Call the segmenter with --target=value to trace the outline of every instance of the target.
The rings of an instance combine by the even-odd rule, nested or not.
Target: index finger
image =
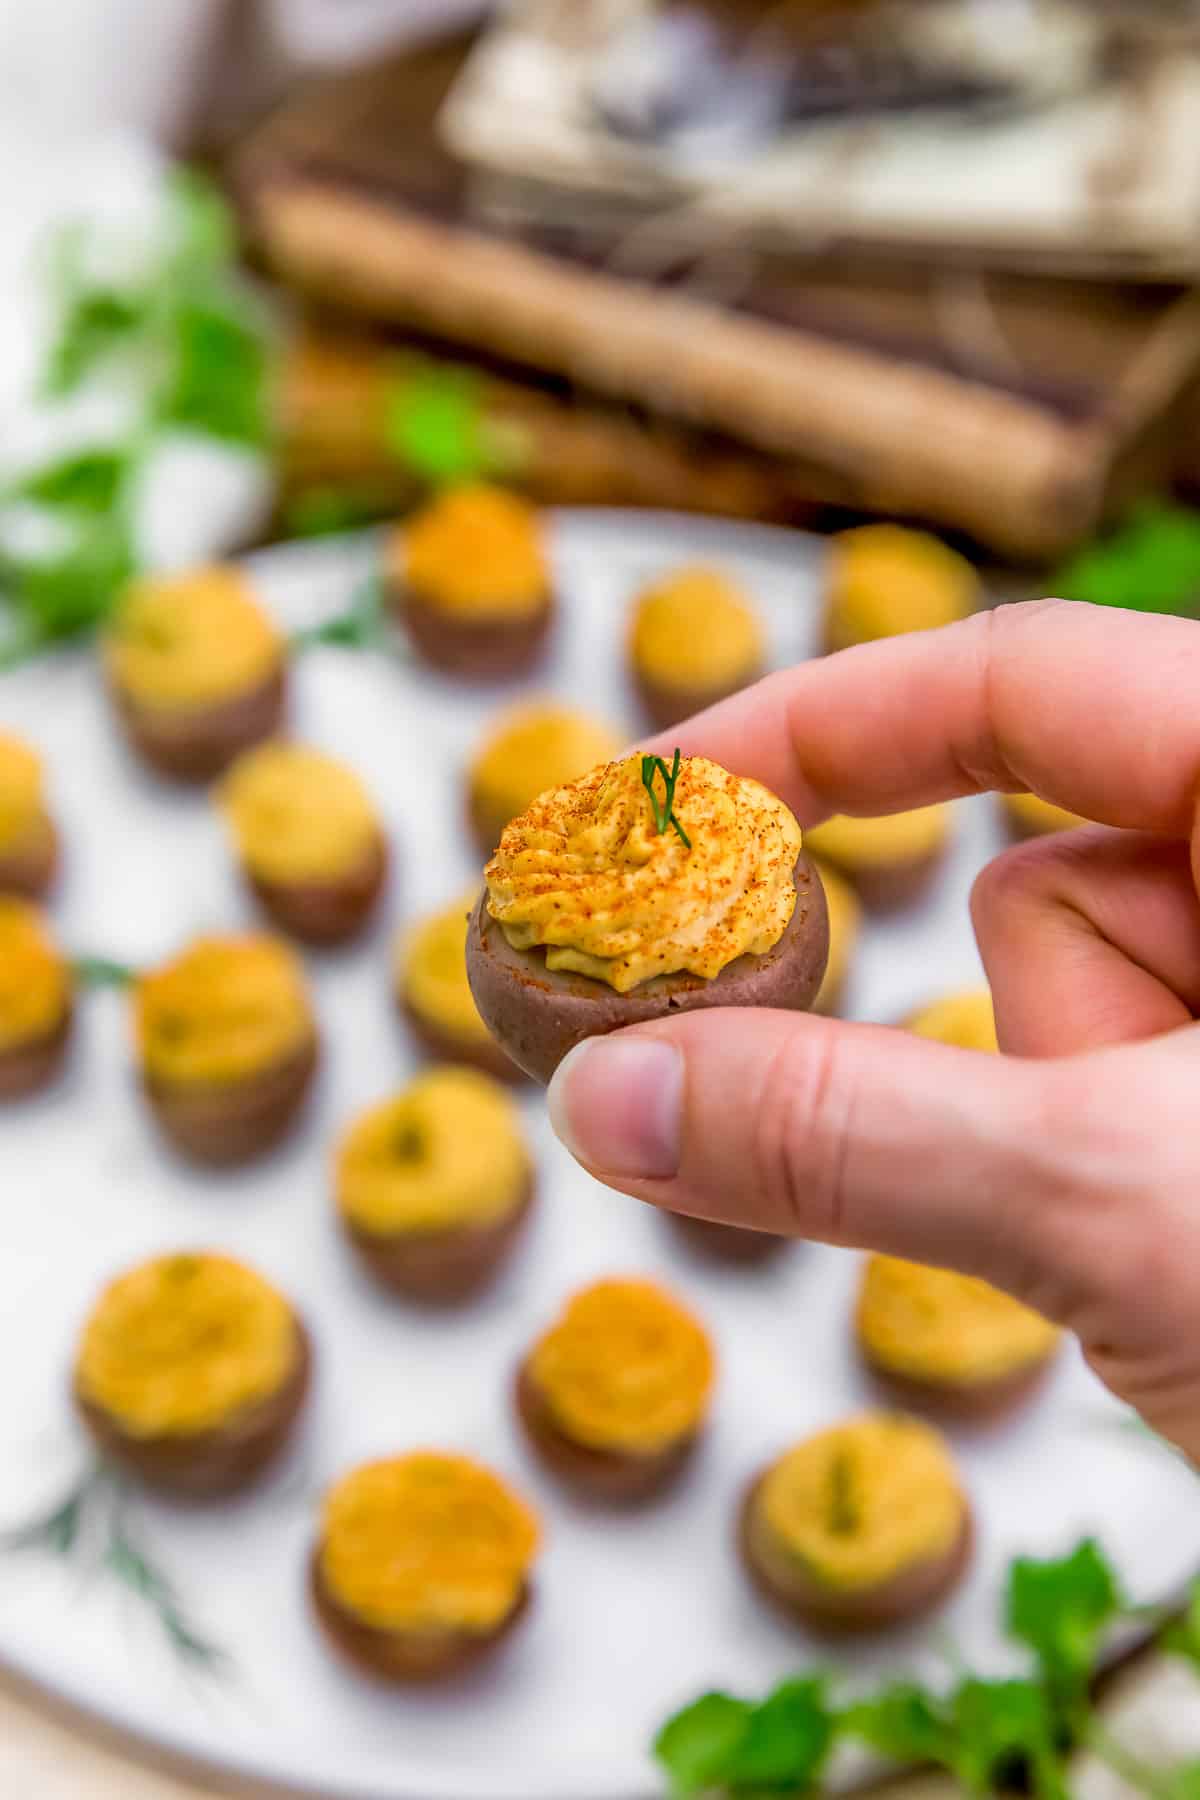
[[[873,643],[781,671],[664,735],[657,746],[711,757],[737,773],[755,776],[783,798],[805,825],[834,812],[881,815],[984,790],[1028,790],[1100,823],[1189,836],[1200,775],[1200,623],[1057,600],[1005,605],[949,627]]]

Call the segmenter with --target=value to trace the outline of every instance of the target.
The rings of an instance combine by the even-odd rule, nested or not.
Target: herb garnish
[[[385,616],[383,582],[377,574],[364,581],[347,609],[315,626],[291,633],[288,645],[294,654],[320,645],[354,649],[372,649],[381,645],[385,634]]]
[[[131,1528],[129,1491],[114,1469],[98,1460],[50,1511],[0,1535],[0,1552],[48,1554],[66,1561],[81,1557],[126,1589],[154,1615],[169,1645],[188,1669],[214,1676],[227,1674],[232,1666],[228,1653],[198,1630],[187,1614],[174,1583],[153,1561]]]
[[[681,766],[681,749],[675,747],[672,765],[669,770],[663,758],[656,755],[643,755],[641,761],[641,782],[648,795],[653,812],[657,834],[662,835],[672,826],[687,849],[691,849],[691,841],[674,812],[674,797]],[[656,793],[655,781],[658,774],[662,777],[665,793],[661,803]]]
[[[81,955],[72,959],[71,967],[74,978],[79,985],[90,988],[104,988],[109,987],[123,989],[133,985],[137,979],[137,971],[133,967],[104,957]]]
[[[840,1705],[830,1698],[831,1680],[820,1672],[784,1681],[759,1703],[721,1692],[707,1693],[668,1720],[655,1739],[654,1751],[678,1795],[724,1795],[743,1800],[813,1792],[834,1746],[854,1739],[897,1763],[930,1764],[949,1771],[970,1794],[1028,1791],[1037,1800],[1069,1800],[1068,1755],[1085,1745],[1134,1787],[1158,1800],[1200,1800],[1200,1764],[1155,1770],[1115,1741],[1091,1713],[1089,1683],[1110,1626],[1139,1612],[1123,1604],[1114,1573],[1098,1546],[1089,1539],[1060,1560],[1015,1559],[1008,1574],[1005,1613],[1009,1634],[1032,1652],[1031,1673],[1022,1678],[985,1681],[963,1671],[949,1692],[934,1692],[915,1682],[894,1683],[865,1698]],[[1160,1645],[1200,1666],[1200,1586],[1197,1581],[1183,1622],[1167,1630]]]

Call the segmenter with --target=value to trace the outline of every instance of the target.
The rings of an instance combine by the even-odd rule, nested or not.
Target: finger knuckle
[[[853,1135],[853,1084],[848,1061],[840,1051],[838,1033],[826,1029],[787,1039],[777,1050],[766,1070],[759,1099],[755,1140],[755,1174],[771,1217],[779,1219],[782,1230],[831,1242],[843,1241],[849,1153]]]

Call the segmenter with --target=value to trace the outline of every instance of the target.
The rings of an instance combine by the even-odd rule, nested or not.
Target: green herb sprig
[[[1195,617],[1200,615],[1200,512],[1158,500],[1149,500],[1133,511],[1123,524],[1084,547],[1053,574],[1050,591],[1067,598],[1123,609]]]
[[[295,654],[320,645],[353,649],[373,649],[382,646],[386,635],[386,615],[383,582],[377,574],[364,581],[347,609],[315,626],[294,632],[289,639],[290,650]]]
[[[99,989],[108,988],[125,989],[136,983],[138,972],[132,966],[99,956],[81,955],[73,958],[71,965],[73,975],[78,985],[86,988]]]
[[[130,1495],[123,1481],[110,1466],[99,1460],[48,1511],[0,1535],[0,1552],[44,1554],[65,1561],[79,1561],[113,1579],[151,1613],[172,1650],[187,1669],[212,1677],[228,1675],[233,1665],[228,1653],[200,1630],[190,1618],[175,1585],[139,1541],[131,1523]]]
[[[66,399],[109,366],[119,366],[137,393],[136,418],[124,438],[114,443],[78,449],[22,473],[0,492],[0,526],[12,512],[33,508],[49,529],[50,549],[35,554],[14,548],[11,532],[0,559],[0,669],[13,666],[102,625],[139,563],[135,526],[136,499],[145,466],[163,434],[186,430],[237,448],[261,451],[271,439],[273,355],[272,334],[260,306],[234,272],[234,229],[228,205],[207,179],[179,169],[169,178],[161,237],[145,270],[119,285],[98,283],[90,270],[91,233],[81,222],[63,229],[52,251],[50,279],[58,326],[41,374],[41,389],[48,400]]]
[[[691,841],[674,811],[674,798],[681,765],[681,750],[676,746],[670,770],[662,757],[655,755],[643,755],[641,761],[641,782],[648,795],[658,835],[663,835],[669,827],[674,829],[686,848],[692,849]],[[655,782],[660,775],[663,780],[664,795],[661,801],[656,791]]]
[[[1026,1677],[988,1682],[963,1671],[947,1693],[912,1682],[891,1683],[872,1695],[838,1704],[831,1676],[819,1671],[786,1680],[758,1702],[718,1691],[708,1692],[665,1722],[653,1746],[677,1796],[722,1795],[734,1800],[765,1800],[813,1792],[837,1743],[855,1741],[896,1762],[942,1767],[973,1795],[1026,1790],[1038,1800],[1071,1800],[1066,1760],[1074,1749],[1085,1745],[1151,1800],[1200,1800],[1200,1763],[1155,1771],[1113,1739],[1092,1715],[1089,1687],[1099,1653],[1114,1624],[1139,1614],[1125,1604],[1112,1568],[1097,1545],[1088,1539],[1063,1559],[1018,1559],[1010,1566],[1005,1595],[1005,1617],[1010,1635],[1029,1650],[1031,1665]],[[1200,1666],[1200,1585],[1197,1581],[1184,1620],[1163,1634],[1162,1647]]]

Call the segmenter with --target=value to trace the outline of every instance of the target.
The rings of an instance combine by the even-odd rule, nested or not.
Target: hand
[[[965,1052],[884,1028],[755,1009],[694,1012],[585,1042],[562,1063],[550,1090],[551,1117],[567,1146],[602,1182],[674,1211],[945,1265],[986,1278],[1078,1334],[1091,1365],[1110,1387],[1200,1463],[1200,1026],[1200,829],[1200,626],[1054,601],[1006,607],[947,629],[865,646],[773,676],[679,728],[671,741],[765,782],[809,825],[835,810],[873,815],[987,790],[1031,790],[1101,824],[1008,850],[979,875],[971,915],[995,1000],[1002,1057]]]

